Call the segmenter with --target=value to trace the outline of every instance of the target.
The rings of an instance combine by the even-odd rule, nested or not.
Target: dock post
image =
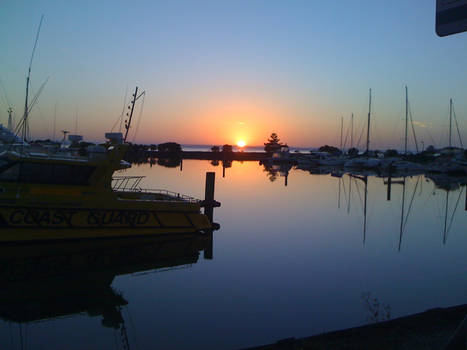
[[[205,200],[204,214],[206,215],[211,223],[212,225],[213,221],[214,195],[215,191],[215,172],[207,172],[206,175]],[[213,231],[212,229],[206,232],[208,243],[204,251],[204,258],[209,260],[213,260]]]
[[[205,201],[204,214],[207,216],[211,223],[213,222],[213,215],[214,201],[215,179],[215,172],[207,172],[206,175],[205,199]]]
[[[222,164],[223,170],[223,178],[225,178],[225,167],[226,169],[225,164],[223,160]]]
[[[212,260],[213,258],[213,230],[210,230],[210,231],[206,233],[208,241],[204,250],[204,259],[208,260]]]
[[[387,201],[390,201],[391,199],[391,193],[392,177],[390,176],[388,177],[387,190]]]
[[[180,162],[180,171],[183,171],[183,157]]]

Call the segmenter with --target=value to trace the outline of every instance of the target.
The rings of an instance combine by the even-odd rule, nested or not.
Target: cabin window
[[[2,165],[0,168],[0,181],[17,181],[19,174],[19,163],[9,163],[11,164]]]
[[[96,168],[87,166],[65,165],[58,164],[53,166],[53,173],[54,183],[64,184],[83,185],[89,185],[89,178],[94,170]]]
[[[20,163],[20,169],[19,182],[40,183],[48,183],[45,181],[50,181],[53,174],[52,170],[52,166],[48,165],[44,165],[39,163]]]
[[[26,162],[24,163],[16,163],[3,170],[0,174],[0,181],[13,181],[30,183],[53,184],[76,185],[89,185],[89,178],[95,169],[94,167],[63,164],[55,164],[33,163]]]

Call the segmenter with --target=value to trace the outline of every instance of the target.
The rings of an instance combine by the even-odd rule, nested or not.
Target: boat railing
[[[117,176],[112,178],[112,187],[114,191],[127,192],[132,192],[152,194],[159,194],[169,196],[181,200],[195,203],[199,202],[199,200],[190,196],[171,191],[164,189],[144,189],[139,186],[144,176]]]
[[[200,200],[193,197],[182,194],[175,192],[163,189],[141,189],[137,192],[140,192],[152,194],[161,194],[176,198],[182,200],[195,203],[200,202]]]
[[[112,187],[114,191],[136,191],[140,190],[139,184],[145,176],[114,176],[112,179]]]

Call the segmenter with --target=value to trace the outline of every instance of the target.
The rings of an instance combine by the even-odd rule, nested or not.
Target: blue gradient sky
[[[121,112],[125,91],[137,85],[147,91],[143,116],[135,141],[145,143],[172,141],[205,144],[235,143],[240,137],[250,144],[261,144],[273,130],[285,141],[294,146],[315,146],[338,143],[341,115],[348,124],[350,113],[355,112],[355,138],[358,139],[368,108],[368,87],[374,92],[372,148],[403,147],[404,87],[407,83],[418,138],[427,144],[442,146],[447,143],[449,98],[453,98],[462,133],[467,143],[467,33],[441,38],[434,33],[435,0],[380,1],[138,1],[134,2],[98,1],[60,2],[39,0],[35,1],[0,1],[0,77],[18,118],[22,115],[26,71],[41,13],[45,18],[32,70],[32,87],[35,92],[48,75],[50,80],[31,116],[31,129],[34,137],[52,137],[54,109],[57,105],[57,130],[68,129],[75,132],[75,119],[78,114],[78,131],[89,140],[98,140],[111,129]],[[7,104],[1,92],[0,105],[0,122],[6,123]]]

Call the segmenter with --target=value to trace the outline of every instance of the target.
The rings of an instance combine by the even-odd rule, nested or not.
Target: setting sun
[[[241,140],[240,139],[237,143],[237,146],[240,147],[244,147],[246,145],[245,141]]]

